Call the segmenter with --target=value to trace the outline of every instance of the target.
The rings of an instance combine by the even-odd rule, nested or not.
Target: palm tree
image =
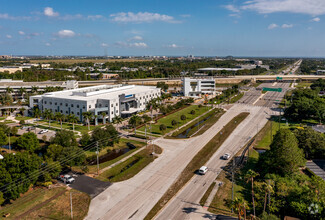
[[[237,197],[232,201],[231,205],[234,210],[237,211],[238,215],[238,219],[241,220],[241,207],[242,209],[241,205],[243,201],[243,199],[241,198],[237,198]]]
[[[58,121],[60,121],[61,129],[62,131],[62,122],[64,119],[64,115],[62,113],[58,112],[56,112],[54,116],[54,118]]]
[[[31,89],[31,91],[33,94],[38,92],[38,87],[36,86],[32,86]]]
[[[133,115],[129,120],[129,124],[133,126],[134,126],[135,134],[136,136],[136,128],[139,123],[140,123],[141,119],[138,115]]]
[[[245,177],[247,181],[247,182],[251,182],[252,192],[252,198],[253,208],[253,212],[254,216],[256,216],[255,209],[254,193],[254,178],[258,176],[259,174],[254,171],[250,169],[249,169],[246,175],[245,176]]]
[[[264,205],[263,214],[266,210],[267,196],[268,194],[272,194],[274,191],[272,185],[267,182],[264,182],[263,187],[265,191],[265,198]]]
[[[22,88],[19,88],[19,91],[21,95],[22,99],[24,99],[24,94],[26,93],[26,89],[24,87],[20,87]]]
[[[90,130],[90,121],[93,117],[93,116],[92,112],[88,112],[90,111],[86,112],[83,112],[82,114],[88,125],[88,130]]]
[[[41,111],[38,109],[40,108],[34,107],[33,112],[33,116],[37,119],[39,119],[41,115]],[[36,120],[37,122],[37,127],[38,125],[38,120]],[[35,128],[35,132],[36,134],[36,130]]]
[[[7,87],[6,89],[6,93],[10,93],[9,94],[13,93],[14,90],[10,87]]]
[[[73,114],[70,114],[68,117],[68,121],[73,124],[73,133],[75,129],[75,125],[74,127],[75,123],[77,123],[79,121],[78,117]]]
[[[106,112],[101,112],[101,115],[103,120],[103,124],[106,124],[106,114],[107,116]]]
[[[47,119],[49,122],[49,129],[50,127],[51,118],[53,117],[53,113],[48,109],[46,109],[43,113],[43,117]]]
[[[23,107],[22,106],[19,110],[21,111],[22,116],[24,116],[24,111],[27,110]]]

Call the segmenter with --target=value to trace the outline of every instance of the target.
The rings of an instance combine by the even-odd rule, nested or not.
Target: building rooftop
[[[119,84],[121,85],[104,85],[89,87],[75,89],[55,92],[46,93],[41,96],[46,97],[61,98],[66,99],[83,100],[88,101],[86,100],[101,99],[117,99],[119,95],[123,94],[128,95],[146,92],[148,92],[148,90],[154,90],[158,89],[156,87],[148,86],[123,85]]]

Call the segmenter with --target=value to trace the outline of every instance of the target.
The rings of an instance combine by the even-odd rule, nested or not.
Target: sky
[[[0,54],[27,55],[72,55],[111,56],[122,55],[137,56],[152,55],[179,56],[183,55],[208,56],[236,56],[325,57],[325,0],[207,0],[41,0],[1,0],[0,13]]]

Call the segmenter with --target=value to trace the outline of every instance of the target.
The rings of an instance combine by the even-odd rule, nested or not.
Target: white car
[[[222,159],[227,160],[230,158],[231,154],[229,153],[227,153],[223,155],[222,158]]]
[[[74,182],[75,180],[71,175],[65,174],[67,175],[60,175],[59,178],[62,182],[70,184]]]
[[[41,130],[39,133],[39,134],[43,134],[48,132],[48,129],[43,129],[45,130]]]
[[[209,169],[205,166],[203,166],[199,169],[198,173],[199,171],[199,174],[204,175],[205,175],[205,174],[208,170]]]

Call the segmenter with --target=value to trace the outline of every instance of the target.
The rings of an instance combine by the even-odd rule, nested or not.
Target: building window
[[[62,106],[62,103],[60,103],[60,106]]]
[[[66,114],[68,114],[68,111],[66,111]]]
[[[108,107],[108,104],[106,104],[105,107]]]
[[[79,108],[79,105],[77,105],[77,108]]]
[[[116,113],[118,113],[118,110],[116,110]]]
[[[48,103],[51,105],[52,105],[52,102]]]
[[[64,113],[62,112],[64,111],[60,110],[61,113]]]
[[[87,106],[83,106],[83,109],[87,108],[85,107]]]
[[[71,103],[71,107],[74,107],[73,103],[72,105]]]
[[[118,106],[118,103],[116,103],[116,106]]]
[[[112,110],[111,114],[113,115],[114,113]]]
[[[46,104],[47,104],[47,101],[43,102]]]
[[[55,102],[55,105],[57,105],[57,102]]]
[[[54,111],[57,112],[57,110]]]
[[[102,107],[102,104],[99,104],[99,107]]]
[[[91,105],[89,105],[89,108],[91,108]]]
[[[77,113],[78,117],[80,114],[78,111]]]
[[[72,114],[74,114],[73,110],[71,113]]]
[[[113,107],[113,104],[111,104],[111,107]]]
[[[68,103],[66,103],[65,105],[67,108],[68,104]]]
[[[95,104],[95,108],[97,108],[97,104]]]

